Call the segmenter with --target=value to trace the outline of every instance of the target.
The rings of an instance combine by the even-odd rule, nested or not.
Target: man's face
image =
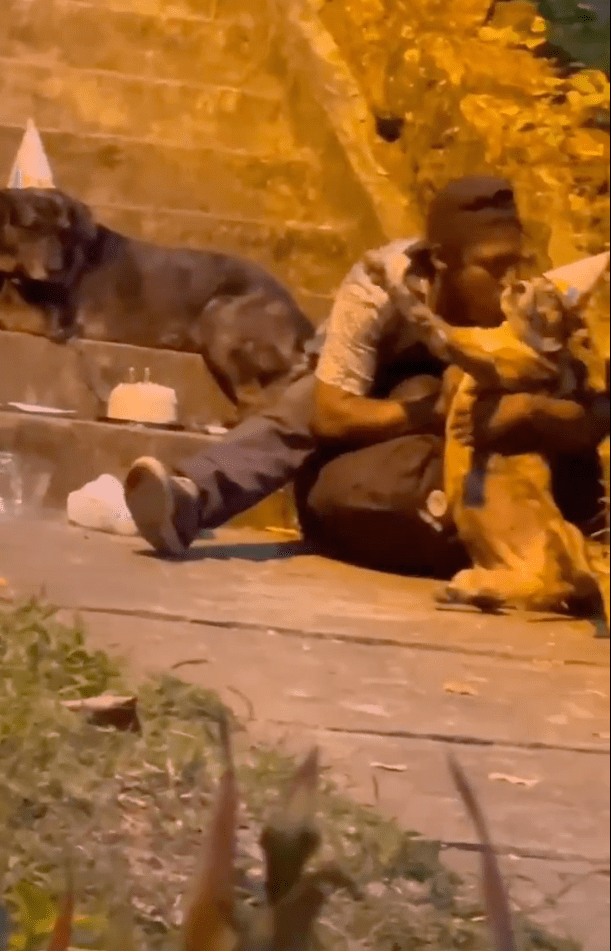
[[[504,279],[523,262],[523,238],[518,228],[512,225],[503,227],[495,236],[472,244],[463,250],[461,260],[447,269],[445,281],[449,307],[456,306],[465,322],[477,326],[498,326],[504,319],[500,304]]]

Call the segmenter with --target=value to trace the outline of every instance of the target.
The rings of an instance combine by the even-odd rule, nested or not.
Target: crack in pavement
[[[577,862],[595,866],[589,874],[597,874],[608,877],[610,873],[608,858],[586,856],[576,853],[553,850],[542,850],[512,845],[505,845],[495,844],[493,851],[500,856],[514,856],[518,858],[544,861]],[[480,843],[457,840],[439,840],[442,850],[454,850],[475,853],[480,853],[484,850]]]
[[[608,756],[611,752],[611,748],[592,745],[568,745],[548,743],[541,741],[525,741],[521,742],[499,738],[485,738],[467,735],[433,733],[404,730],[361,729],[323,726],[316,729],[325,732],[348,735],[421,740],[462,745],[470,745],[516,749],[532,751],[539,750],[581,753]],[[270,722],[283,726],[300,726],[304,728],[309,728],[307,724],[296,721],[275,720]]]
[[[406,650],[417,650],[482,657],[520,662],[536,663],[541,659],[528,654],[516,653],[448,644],[431,643],[424,641],[407,641],[386,637],[370,637],[337,632],[305,629],[231,619],[226,620],[194,617],[190,615],[146,609],[113,608],[97,606],[73,605],[54,605],[62,610],[72,611],[76,613],[131,617],[162,622],[190,624],[196,626],[210,627],[243,631],[273,632],[279,635],[304,640],[329,640],[364,646],[379,647],[394,647]],[[607,670],[609,665],[587,660],[569,659],[562,661],[563,666],[581,666]]]

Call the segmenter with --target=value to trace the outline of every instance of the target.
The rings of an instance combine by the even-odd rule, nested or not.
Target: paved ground
[[[142,551],[141,542],[82,532],[52,520],[0,524],[0,573],[16,593],[45,592],[52,603],[85,616],[92,644],[127,658],[137,673],[168,668],[196,683],[213,688],[248,722],[253,738],[280,742],[295,752],[317,740],[337,781],[355,797],[446,843],[446,862],[470,875],[476,869],[472,831],[454,794],[443,757],[450,743],[482,794],[516,904],[556,932],[579,939],[587,951],[606,951],[609,946],[609,643],[594,639],[588,624],[541,616],[486,617],[477,613],[437,611],[432,605],[433,582],[398,578],[328,562],[268,534],[235,529],[222,531],[196,548],[186,564],[164,562]]]

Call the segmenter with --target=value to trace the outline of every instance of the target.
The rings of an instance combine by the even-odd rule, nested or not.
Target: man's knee
[[[451,525],[439,523],[429,510],[428,501],[432,493],[442,489],[443,469],[443,440],[433,436],[409,436],[348,453],[326,461],[320,459],[301,470],[296,487],[303,532],[339,557],[384,570],[448,576],[464,564],[464,554]]]

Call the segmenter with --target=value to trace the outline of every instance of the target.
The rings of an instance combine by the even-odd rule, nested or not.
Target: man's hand
[[[452,434],[461,444],[472,447],[476,443],[481,448],[506,454],[539,452],[549,456],[559,453],[578,453],[596,448],[609,432],[608,395],[598,395],[584,404],[571,400],[554,398],[539,394],[518,393],[480,399],[474,409],[457,412],[452,427]]]
[[[468,408],[464,407],[457,410],[453,418],[450,430],[451,436],[460,444],[466,447],[473,448],[475,441],[474,428],[472,414],[472,407]]]
[[[358,396],[317,380],[314,393],[314,408],[311,424],[313,435],[326,442],[355,446],[366,446],[412,433],[443,433],[444,419],[438,410],[439,392],[425,386],[420,393],[406,393],[396,398],[380,399]]]
[[[470,405],[456,411],[451,428],[453,437],[464,446],[473,447],[476,441],[483,448],[492,448],[515,435],[519,431],[536,426],[535,418],[539,410],[537,396],[519,393],[505,395],[501,397],[481,398],[474,408]]]

